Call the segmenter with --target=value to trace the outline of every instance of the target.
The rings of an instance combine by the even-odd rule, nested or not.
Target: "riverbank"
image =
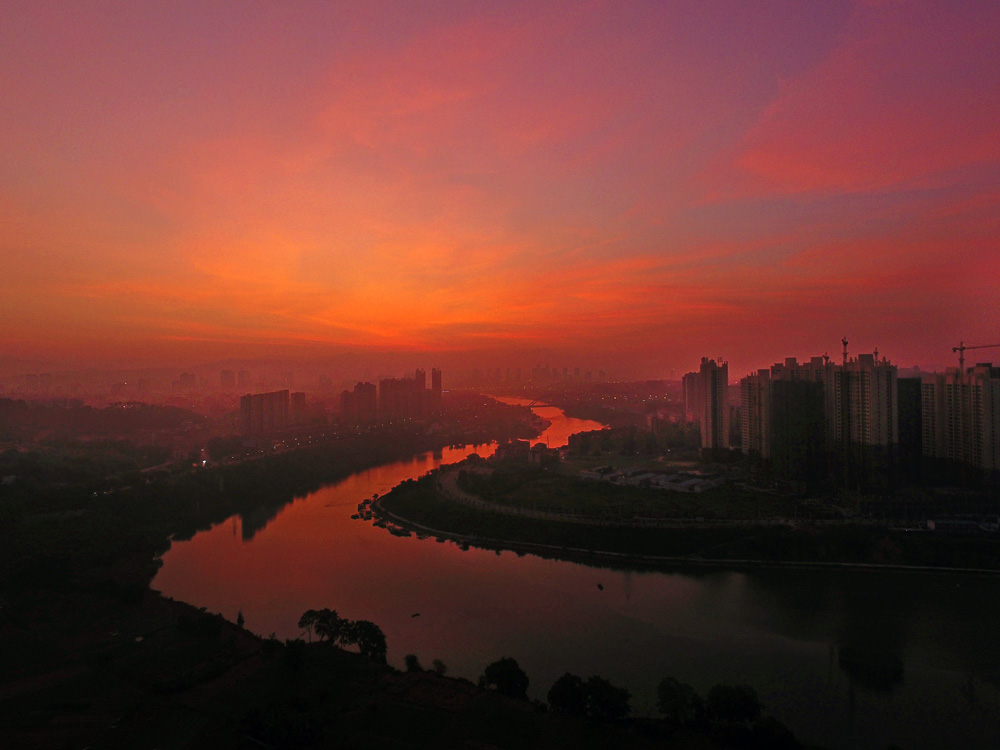
[[[375,428],[342,435],[321,444],[212,468],[181,466],[109,492],[94,492],[95,483],[103,481],[104,457],[92,448],[75,483],[67,483],[62,475],[27,475],[31,451],[17,452],[14,483],[4,482],[0,531],[0,733],[8,747],[31,748],[67,747],[118,748],[169,746],[176,748],[322,745],[335,719],[348,721],[334,732],[362,747],[381,730],[343,718],[393,703],[395,669],[363,660],[356,654],[320,655],[316,671],[295,662],[278,640],[262,638],[219,616],[160,595],[148,588],[169,545],[239,514],[244,538],[252,538],[294,499],[359,471],[460,443],[536,435],[524,410],[470,398],[452,427],[429,429],[423,425]]]
[[[839,569],[1000,575],[1000,542],[992,537],[961,537],[897,531],[878,525],[837,525],[744,523],[680,522],[675,526],[648,527],[582,518],[557,520],[554,514],[534,513],[482,500],[453,487],[455,467],[400,486],[379,500],[374,510],[403,529],[488,549],[511,551],[612,567],[639,569],[796,567],[806,569]]]

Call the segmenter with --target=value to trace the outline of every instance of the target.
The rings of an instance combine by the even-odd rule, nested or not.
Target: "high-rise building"
[[[703,454],[715,456],[730,449],[730,413],[728,401],[728,363],[703,357],[697,376],[697,390],[701,398],[701,403],[696,405],[700,411],[701,442]]]
[[[845,486],[876,484],[888,476],[895,466],[898,449],[898,415],[897,368],[884,358],[878,360],[876,355],[863,354],[834,369],[835,414],[833,420],[834,438],[839,449],[840,468]]]
[[[442,395],[442,371],[438,368],[432,368],[431,375],[431,395],[432,403],[434,408],[440,408]]]
[[[691,372],[684,375],[682,379],[683,394],[685,418],[687,422],[699,422],[704,408],[704,396],[703,383],[698,372]]]
[[[242,369],[237,372],[237,384],[239,388],[248,388],[250,385],[250,374],[248,370]]]
[[[820,484],[826,477],[826,423],[824,411],[824,387],[821,382],[806,380],[778,380],[771,380],[770,427],[770,468],[775,476],[781,476],[791,482],[807,487]]]
[[[920,479],[923,474],[922,447],[922,416],[921,412],[922,382],[920,377],[897,377],[897,386],[899,455],[899,467],[900,475],[912,481]]]
[[[766,368],[740,379],[741,403],[741,451],[755,462],[769,460],[771,456],[771,386],[770,373]],[[685,398],[685,409],[687,412],[687,398]]]
[[[244,437],[253,439],[267,437],[288,427],[289,421],[289,390],[282,390],[273,392],[254,394],[248,394],[241,397],[241,432]]]
[[[342,419],[349,422],[366,422],[375,418],[377,411],[377,390],[375,384],[368,382],[359,382],[354,387],[353,392],[345,390],[341,395],[341,409]]]
[[[990,485],[1000,484],[1000,367],[993,367],[991,363],[981,363],[962,371],[957,368],[949,368],[945,373],[926,376],[922,382],[922,406],[921,410],[923,455],[944,472],[947,478],[970,484],[984,482]]]
[[[421,386],[421,381],[417,378],[391,378],[379,380],[379,411],[383,416],[396,419],[401,418],[405,419],[418,417],[423,414],[426,392]]]
[[[898,448],[898,410],[895,365],[872,354],[864,354],[849,360],[846,355],[843,365],[832,364],[827,357],[814,357],[802,364],[791,358],[741,380],[742,451],[752,458],[762,460],[775,472],[791,478],[811,479],[826,465],[836,467],[834,479],[847,485],[881,483],[889,477],[895,465]]]

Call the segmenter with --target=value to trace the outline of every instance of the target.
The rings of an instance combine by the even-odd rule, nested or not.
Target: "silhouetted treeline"
[[[0,399],[0,440],[13,440],[30,438],[40,433],[51,433],[64,436],[99,435],[113,436],[132,435],[140,431],[178,428],[186,423],[201,425],[207,421],[205,417],[177,407],[137,403],[129,403],[101,408],[96,408],[72,401],[62,402],[52,402]]]

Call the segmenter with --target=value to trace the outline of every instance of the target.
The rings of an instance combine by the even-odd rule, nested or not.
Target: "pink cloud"
[[[1000,30],[1000,11],[995,7],[976,13],[934,3],[899,3],[857,7],[838,45],[823,62],[784,83],[776,99],[764,111],[757,125],[747,133],[730,167],[712,175],[716,178],[729,177],[733,182],[721,192],[789,193],[878,191],[894,187],[948,185],[953,170],[1000,162],[1000,74],[992,44]]]

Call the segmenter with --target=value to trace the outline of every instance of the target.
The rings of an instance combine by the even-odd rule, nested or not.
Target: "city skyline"
[[[359,6],[322,3],[165,6],[155,3],[65,5],[13,2],[0,11],[0,249],[6,282],[0,301],[0,343],[6,360],[66,367],[339,357],[433,361],[449,368],[488,366],[612,367],[630,376],[678,379],[705,355],[729,361],[730,382],[791,355],[838,357],[841,336],[851,339],[851,354],[879,350],[901,367],[940,369],[958,364],[952,346],[996,343],[1000,269],[1000,74],[994,52],[1000,13],[993,3],[856,3],[505,4],[501,9],[462,3]]]

